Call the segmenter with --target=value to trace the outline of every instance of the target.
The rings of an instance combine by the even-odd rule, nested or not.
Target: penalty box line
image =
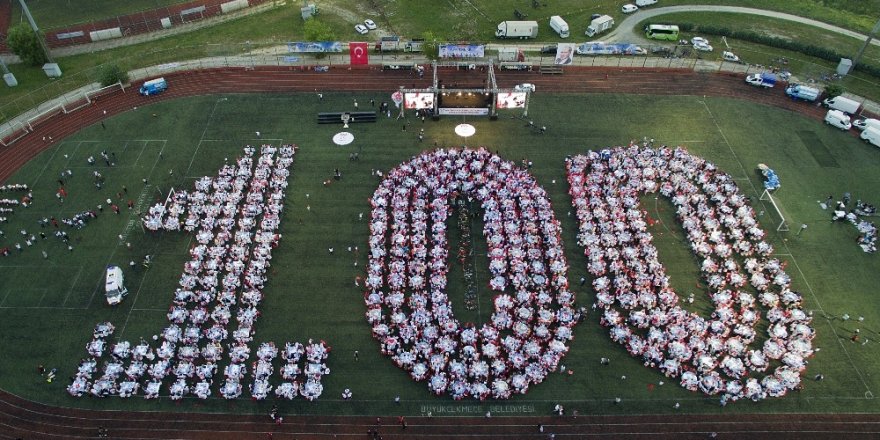
[[[274,145],[275,143],[269,141],[277,141],[279,148],[283,142],[283,138],[269,138],[237,139],[231,138],[229,139],[204,139],[200,140],[194,153],[184,178],[191,179],[199,179],[205,176],[198,176],[190,175],[190,171],[195,158],[203,143],[212,142],[243,142],[255,141],[257,142],[246,144],[254,147],[258,147],[264,143],[269,143]],[[242,145],[239,147],[243,147],[246,145]]]

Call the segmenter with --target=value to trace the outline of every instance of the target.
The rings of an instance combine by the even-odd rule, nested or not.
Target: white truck
[[[513,38],[525,39],[536,38],[538,34],[538,25],[537,21],[504,21],[499,24],[494,35],[498,38],[506,39]]]
[[[880,148],[880,129],[871,127],[867,128],[861,133],[860,138],[873,145]]]
[[[602,15],[592,20],[585,33],[588,37],[592,37],[598,34],[608,30],[614,25],[614,19],[610,16],[606,15]]]
[[[745,78],[745,82],[751,85],[756,86],[770,88],[774,87],[777,81],[777,78],[775,74],[767,72],[762,73],[757,73],[749,75]]]
[[[831,109],[838,110],[851,115],[855,114],[861,106],[860,102],[841,96],[836,96],[832,98],[827,98],[822,101],[822,104],[826,107]]]
[[[128,292],[124,285],[124,276],[122,270],[119,266],[109,265],[106,270],[105,283],[105,293],[106,299],[109,305],[115,305],[119,304]]]
[[[568,38],[570,34],[568,25],[562,17],[557,15],[550,18],[550,26],[554,31],[558,33],[561,38]]]
[[[810,102],[816,101],[821,93],[818,89],[797,84],[793,84],[786,88],[785,91],[786,95],[796,100],[802,100]]]

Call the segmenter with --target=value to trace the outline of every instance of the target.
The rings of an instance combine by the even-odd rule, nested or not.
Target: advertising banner
[[[628,43],[620,43],[608,44],[601,42],[588,42],[580,45],[577,49],[577,53],[583,55],[644,55],[648,52],[646,50],[634,44]]]
[[[526,92],[511,92],[509,93],[499,93],[497,99],[496,108],[501,109],[524,108],[526,99]]]
[[[485,45],[450,44],[443,44],[439,46],[439,57],[444,58],[483,58],[485,55]]]
[[[426,109],[433,108],[435,95],[432,93],[418,92],[416,93],[405,93],[404,100],[404,105],[406,109]]]
[[[287,43],[289,52],[296,53],[303,53],[342,52],[342,42],[332,42],[326,41],[324,42],[291,42]]]
[[[477,116],[483,116],[488,115],[490,109],[486,108],[439,108],[438,110],[440,115],[454,115]]]
[[[349,42],[350,62],[351,65],[365,65],[369,63],[368,47],[366,42]]]
[[[554,64],[559,65],[568,65],[572,64],[575,51],[575,44],[571,43],[560,43],[557,47],[557,52]]]

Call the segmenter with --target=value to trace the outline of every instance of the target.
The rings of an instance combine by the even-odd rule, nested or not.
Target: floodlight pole
[[[41,36],[38,28],[24,0],[18,0],[21,6],[23,11],[43,50],[47,60],[51,63],[54,63],[44,39]]]
[[[405,97],[404,86],[399,86],[399,91],[401,94],[401,98],[402,100],[400,104],[400,111],[399,115],[397,119],[404,119],[405,121],[405,113],[404,115],[405,107],[405,102],[406,104]]]
[[[490,58],[488,62],[487,68],[488,72],[487,85],[485,93],[490,93],[490,90],[494,90],[497,89],[497,85],[496,78],[494,72],[494,64],[492,59]],[[490,117],[497,117],[497,112],[496,108],[497,104],[497,92],[492,97],[490,112]]]
[[[854,68],[859,62],[865,51],[874,37],[874,35],[880,32],[880,20],[878,20],[871,31],[868,35],[864,43],[861,47],[856,55],[853,60],[852,67]]]

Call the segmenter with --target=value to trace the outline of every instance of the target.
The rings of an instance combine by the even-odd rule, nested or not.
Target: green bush
[[[846,91],[841,85],[837,84],[828,84],[824,89],[824,94],[829,98],[833,98],[833,97],[842,95]]]
[[[46,54],[44,51],[40,40],[43,36],[39,36],[25,23],[20,23],[9,29],[7,37],[7,45],[11,51],[20,57],[23,62],[35,66],[40,66],[48,61]]]
[[[129,78],[128,73],[115,64],[103,66],[100,70],[99,75],[102,86],[108,86],[120,82],[124,84],[129,83]]]

